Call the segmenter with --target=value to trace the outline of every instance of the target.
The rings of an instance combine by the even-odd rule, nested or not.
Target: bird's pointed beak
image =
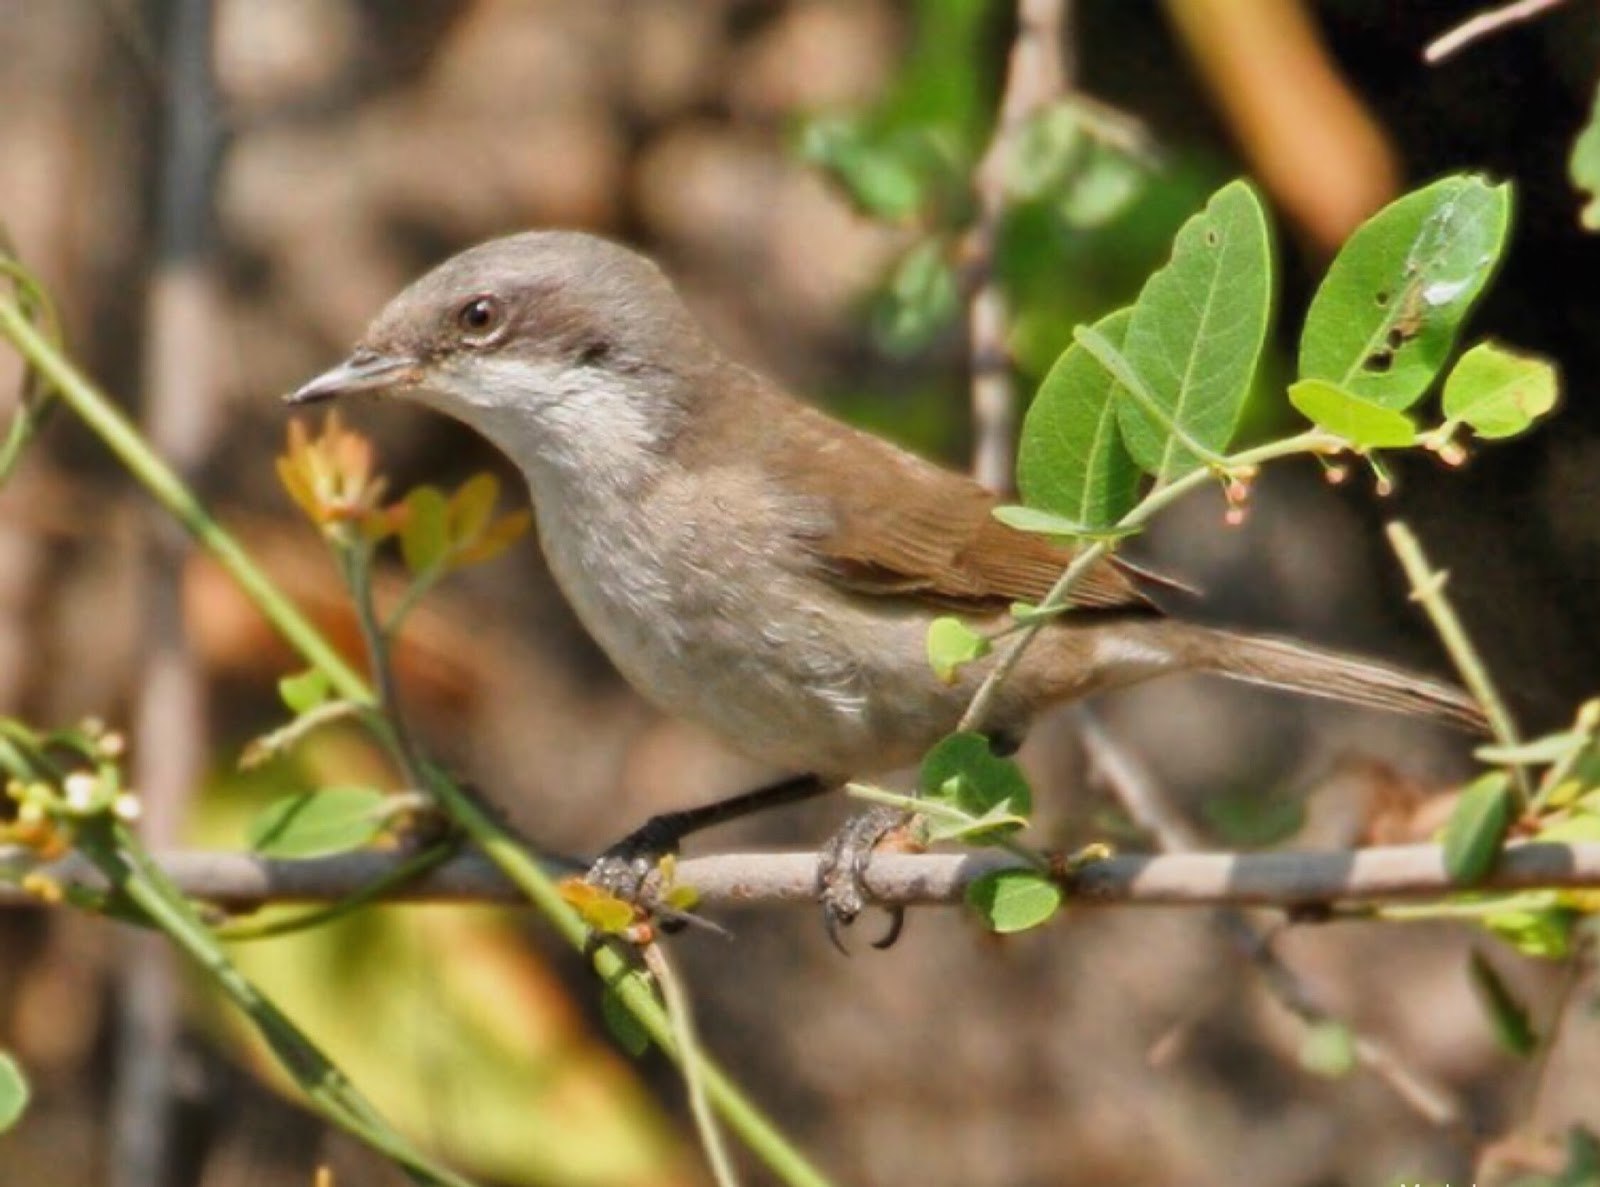
[[[285,397],[285,401],[292,405],[310,404],[361,392],[371,392],[415,381],[420,376],[421,368],[415,360],[399,356],[385,355],[363,350],[358,351],[343,362],[316,377]]]

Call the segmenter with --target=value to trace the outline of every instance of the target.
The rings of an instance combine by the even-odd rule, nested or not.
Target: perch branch
[[[1225,854],[1117,855],[1077,868],[1063,880],[1078,906],[1221,906],[1296,909],[1333,904],[1441,898],[1460,892],[1447,873],[1439,846],[1405,845],[1344,851]],[[403,858],[395,854],[360,852],[313,860],[281,861],[234,853],[179,851],[160,855],[160,864],[186,894],[236,909],[269,903],[322,902],[346,897],[387,872]],[[704,905],[814,905],[818,856],[814,851],[715,855],[679,861],[676,879],[696,888]],[[967,886],[983,874],[1002,868],[1024,868],[1024,860],[1005,853],[876,854],[864,879],[875,901],[890,905],[960,904]],[[1478,891],[1600,887],[1600,842],[1564,844],[1532,842],[1512,845]],[[520,903],[526,898],[483,857],[469,854],[449,861],[427,875],[384,896],[386,901]],[[68,858],[36,870],[64,886],[97,887],[95,876],[83,862]],[[0,906],[37,902],[11,882],[21,879],[0,852]]]

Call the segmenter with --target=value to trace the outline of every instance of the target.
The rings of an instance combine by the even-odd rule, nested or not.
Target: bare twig
[[[1063,879],[1077,906],[1229,906],[1292,909],[1349,903],[1439,899],[1458,893],[1437,845],[1406,845],[1343,851],[1244,854],[1119,855],[1084,864]],[[315,860],[276,861],[238,853],[170,852],[160,862],[184,893],[228,907],[245,908],[269,903],[324,902],[348,896],[391,870],[401,856],[365,851]],[[681,860],[677,880],[695,888],[703,904],[728,906],[815,905],[816,852],[721,854]],[[889,905],[959,905],[970,882],[995,869],[1032,868],[1023,858],[999,852],[875,855],[864,879],[874,901]],[[1600,887],[1600,842],[1564,844],[1532,842],[1509,845],[1492,874],[1474,889],[1481,891]],[[385,901],[522,903],[526,899],[482,856],[459,857],[384,897]],[[95,876],[82,862],[69,858],[37,871],[67,887],[96,888]],[[29,905],[38,901],[15,885],[21,871],[0,852],[0,906]]]
[[[1499,32],[1513,25],[1531,20],[1563,4],[1566,0],[1518,0],[1515,2],[1481,12],[1428,43],[1423,53],[1423,60],[1430,65],[1436,65],[1476,41]]]
[[[1063,31],[1069,14],[1070,0],[1017,0],[1017,30],[1010,56],[1006,83],[995,128],[974,177],[978,213],[962,244],[963,267],[970,288],[969,339],[972,361],[972,397],[975,442],[973,466],[974,478],[992,491],[1008,490],[1012,481],[1016,419],[1016,397],[1007,342],[1009,315],[1006,300],[994,273],[995,253],[1006,202],[1007,178],[1016,134],[1029,118],[1062,95],[1067,86]]]
[[[1444,592],[1448,574],[1432,568],[1415,535],[1403,521],[1393,521],[1386,527],[1386,534],[1412,588],[1412,599],[1422,606],[1468,690],[1482,707],[1496,740],[1502,747],[1513,749],[1520,745],[1520,737],[1509,711],[1494,685],[1486,667]],[[1525,768],[1514,763],[1511,768],[1524,807],[1531,793],[1531,780]]]
[[[1188,853],[1204,848],[1204,838],[1170,803],[1155,780],[1124,747],[1120,747],[1091,712],[1080,712],[1081,731],[1090,760],[1134,820],[1153,834],[1166,853]],[[1336,1018],[1274,946],[1272,931],[1258,926],[1237,907],[1219,907],[1215,919],[1260,976],[1261,983],[1276,1002],[1307,1026],[1332,1021],[1349,1026],[1344,1020]],[[1407,1065],[1387,1044],[1371,1036],[1355,1033],[1355,1053],[1358,1063],[1384,1081],[1408,1106],[1434,1125],[1455,1125],[1464,1113],[1451,1091]]]

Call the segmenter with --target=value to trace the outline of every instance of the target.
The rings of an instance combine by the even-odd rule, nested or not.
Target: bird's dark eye
[[[456,317],[457,323],[462,332],[470,337],[481,340],[494,333],[504,322],[503,307],[497,299],[491,296],[479,296],[465,303],[458,311]]]

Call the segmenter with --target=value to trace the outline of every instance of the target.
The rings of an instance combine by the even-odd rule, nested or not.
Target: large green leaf
[[[1050,512],[1088,529],[1109,527],[1116,523],[1136,502],[1140,473],[1121,438],[1117,423],[1118,383],[1079,343],[1067,347],[1043,381],[1025,419],[1019,447],[1017,478],[1020,492],[1027,505]],[[1095,327],[1113,346],[1122,347],[1132,310],[1119,310],[1100,320]]]
[[[1299,362],[1300,378],[1325,380],[1343,391],[1392,409],[1405,409],[1424,394],[1448,358],[1458,331],[1500,258],[1510,220],[1511,192],[1508,184],[1493,185],[1479,176],[1451,176],[1392,202],[1355,231],[1336,258],[1310,305],[1301,341]]]
[[[1168,422],[1204,449],[1219,452],[1226,448],[1235,430],[1264,344],[1271,314],[1272,260],[1266,214],[1249,184],[1238,180],[1221,189],[1177,234],[1170,262],[1148,279],[1134,306],[1121,351]],[[1126,396],[1118,401],[1119,423],[1130,453],[1142,468],[1166,482],[1202,463],[1152,412]]]

